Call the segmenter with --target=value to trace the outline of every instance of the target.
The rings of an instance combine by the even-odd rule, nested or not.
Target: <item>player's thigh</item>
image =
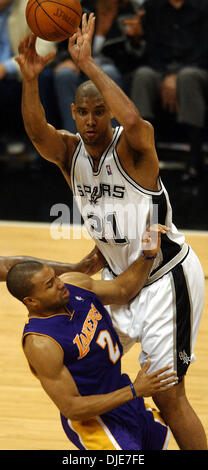
[[[186,283],[191,303],[191,313],[192,335],[191,339],[192,343],[192,350],[194,348],[199,328],[204,306],[205,294],[205,279],[201,264],[195,252],[190,248],[188,256],[183,263],[183,271],[186,279]]]
[[[141,349],[140,359],[141,365],[144,365],[149,356],[151,360],[151,367],[150,371],[154,371],[169,364],[176,371],[180,381],[185,374],[190,363],[194,361],[195,357],[193,351],[203,309],[204,295],[204,277],[201,266],[198,259],[193,250],[189,249],[189,253],[183,263],[177,265],[166,275],[151,285],[146,288],[146,299],[143,306],[143,312],[144,316],[141,341]]]
[[[185,409],[186,402],[187,403],[188,403],[185,391],[184,378],[183,378],[180,383],[174,386],[169,387],[167,391],[158,393],[153,396],[153,399],[156,405],[159,409],[163,417],[166,418],[167,415],[171,415],[172,413],[176,412],[177,409]]]
[[[143,367],[146,362],[148,356],[151,360],[150,373],[164,366],[170,365],[180,378],[184,375],[191,360],[192,351],[191,342],[191,302],[182,266],[178,265],[170,272],[157,281],[152,285],[148,286],[149,291],[146,302],[147,302],[141,341],[141,347],[140,362]]]
[[[139,359],[141,366],[144,366],[149,357],[151,360],[150,373],[166,365],[172,365],[173,369],[175,364],[174,350],[175,306],[175,301],[173,293],[173,285],[171,273],[168,273],[157,281],[143,289],[143,296],[140,297],[140,305],[143,311],[139,310],[139,315],[143,316],[142,329],[140,338],[141,346],[141,351]]]

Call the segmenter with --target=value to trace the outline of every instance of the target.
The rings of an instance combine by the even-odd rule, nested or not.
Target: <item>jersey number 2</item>
[[[107,330],[104,330],[100,332],[96,343],[105,350],[106,346],[108,347],[109,359],[115,364],[118,360],[120,357],[120,353],[119,348],[117,342],[114,347],[114,345],[110,334]]]

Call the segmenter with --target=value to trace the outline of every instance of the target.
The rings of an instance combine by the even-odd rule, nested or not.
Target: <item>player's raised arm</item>
[[[22,113],[26,131],[33,144],[41,155],[44,158],[57,164],[62,169],[69,164],[69,160],[77,144],[77,138],[72,134],[66,131],[57,131],[54,127],[47,123],[44,109],[41,103],[39,93],[38,79],[39,75],[44,68],[54,57],[56,52],[52,52],[43,57],[37,54],[35,45],[36,43],[36,35],[30,34],[19,43],[19,54],[16,58],[21,70],[22,76]]]
[[[147,282],[148,277],[153,265],[154,260],[160,248],[161,240],[161,234],[165,234],[169,231],[168,227],[159,224],[155,224],[147,229],[143,236],[143,241],[142,243],[143,249],[142,253],[136,261],[129,266],[126,270],[111,281],[93,281],[93,290],[100,298],[103,304],[126,304],[138,294]]]
[[[112,114],[124,128],[127,142],[132,150],[140,152],[140,154],[148,157],[155,166],[155,174],[158,175],[158,160],[154,143],[154,131],[152,125],[141,117],[138,110],[134,104],[115,82],[105,73],[99,67],[93,59],[91,55],[91,44],[94,31],[95,19],[94,14],[90,14],[89,20],[84,13],[82,21],[82,28],[71,37],[69,41],[69,51],[72,58],[82,71],[90,78],[101,93]],[[154,168],[151,169],[154,173]]]
[[[11,267],[21,262],[33,261],[37,261],[42,263],[48,266],[54,270],[57,277],[65,273],[85,273],[91,276],[95,274],[99,271],[104,267],[106,263],[104,258],[96,246],[85,257],[78,262],[73,264],[65,262],[61,262],[50,260],[41,259],[36,257],[16,255],[17,256],[0,256],[0,282],[5,282],[7,277],[8,272]]]
[[[147,229],[143,236],[143,251],[136,261],[130,265],[127,269],[113,280],[95,280],[84,274],[76,273],[68,273],[61,275],[62,282],[74,284],[92,291],[98,296],[104,305],[115,304],[126,304],[137,295],[146,283],[155,258],[160,248],[161,238],[161,234],[165,234],[169,231],[168,227],[159,224],[155,224]]]

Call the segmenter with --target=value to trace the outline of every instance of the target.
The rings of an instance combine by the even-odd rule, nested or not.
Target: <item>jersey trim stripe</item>
[[[72,421],[68,418],[67,423],[70,429],[75,432],[82,446],[87,450],[122,450],[109,429],[104,423],[101,418],[98,416],[89,420],[81,421]]]
[[[143,288],[143,289],[148,286],[152,284],[162,277],[163,276],[167,274],[176,266],[184,261],[188,255],[190,250],[190,247],[186,244],[184,244],[179,253],[160,269],[157,270],[151,277],[147,282]],[[118,277],[117,276],[110,267],[109,265],[104,269],[108,269],[108,270],[114,277]]]
[[[72,190],[72,191],[75,196],[75,186],[74,182],[75,176],[75,167],[76,161],[81,150],[82,146],[82,142],[80,141],[76,149],[72,158],[72,161],[70,175]]]
[[[191,305],[186,280],[183,269],[183,266],[180,264],[173,268],[172,273],[174,294],[175,300],[176,309],[175,316],[175,324],[174,328],[175,332],[175,360],[177,375],[180,381],[185,374],[191,361],[191,353],[192,355],[191,346]]]
[[[149,279],[145,285],[145,286],[149,286],[150,285],[154,282],[158,280],[158,279],[166,274],[170,271],[175,267],[180,264],[184,261],[188,254],[190,249],[188,245],[186,244],[184,244],[179,253],[173,258],[165,265],[158,269]]]
[[[162,450],[167,450],[167,449],[169,442],[171,434],[170,428],[168,427],[167,426],[167,431],[165,439]]]
[[[116,450],[122,450],[122,449],[114,437],[109,429],[100,417],[97,417],[97,419],[101,426],[102,426],[108,437],[115,447]]]
[[[161,243],[160,252],[158,258],[162,258],[158,266],[151,271],[150,278],[160,269],[168,263],[181,251],[181,245],[176,242],[178,241],[170,239],[172,235],[170,232],[170,237],[168,233],[161,236]],[[152,196],[151,215],[151,224],[158,223],[169,226],[170,222],[169,219],[170,211],[168,205],[168,201],[164,191],[160,197],[156,196]]]
[[[147,404],[145,402],[145,406],[146,410],[152,413],[154,420],[154,421],[159,423],[166,428],[166,435],[164,441],[163,446],[161,450],[167,450],[167,449],[169,442],[171,433],[170,429],[165,423],[160,414],[158,410],[152,408]]]
[[[25,333],[23,337],[22,338],[22,346],[24,351],[24,341],[26,336],[31,335],[36,335],[45,337],[49,338],[53,341],[58,345],[62,352],[64,352],[62,347],[59,342],[55,340],[52,336],[41,333],[31,331],[26,333]]]
[[[122,175],[128,182],[130,184],[136,189],[140,192],[147,195],[148,196],[160,196],[163,192],[163,188],[161,184],[160,178],[159,176],[158,181],[161,187],[161,189],[156,191],[151,190],[151,191],[146,189],[141,186],[129,176],[123,168],[120,161],[117,153],[115,149],[113,151],[114,160],[119,171]]]

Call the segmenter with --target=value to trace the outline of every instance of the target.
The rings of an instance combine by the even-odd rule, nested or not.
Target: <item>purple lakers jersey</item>
[[[117,334],[113,327],[111,319],[107,311],[98,298],[93,292],[71,285],[65,284],[70,294],[69,301],[66,306],[66,314],[58,314],[48,317],[34,317],[29,319],[24,328],[23,335],[23,343],[27,334],[36,334],[50,337],[60,345],[64,354],[64,364],[72,376],[81,395],[93,395],[110,393],[127,385],[131,382],[127,374],[121,374],[121,364],[122,348]],[[105,414],[83,421],[72,421],[61,415],[62,424],[68,438],[79,450],[148,449],[161,449],[166,446],[167,438],[167,426],[163,423],[154,418],[153,412],[146,410],[143,398],[138,398]]]
[[[55,315],[50,317],[34,318],[30,318],[24,329],[23,336],[32,333],[36,333],[46,335],[54,339],[61,347],[64,353],[64,363],[70,372],[74,379],[81,395],[100,394],[110,392],[128,384],[129,380],[127,376],[121,374],[121,362],[122,348],[117,334],[114,329],[109,315],[97,296],[93,292],[71,285],[65,284],[70,293],[70,299],[66,306],[66,314]]]

